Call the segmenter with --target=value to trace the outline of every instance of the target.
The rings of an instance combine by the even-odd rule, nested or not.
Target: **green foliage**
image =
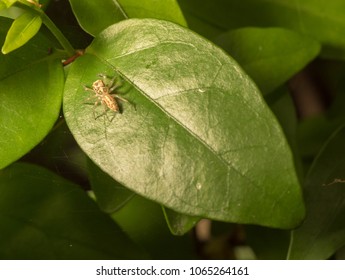
[[[198,216],[233,222],[254,223],[276,227],[290,228],[299,224],[304,216],[299,186],[293,168],[291,154],[277,123],[264,103],[256,88],[237,64],[219,49],[187,30],[166,22],[146,20],[128,20],[112,26],[100,33],[86,51],[85,55],[72,65],[65,86],[64,110],[67,123],[83,151],[107,173],[133,191],[177,211],[193,216]],[[99,116],[95,121],[92,106],[81,106],[87,96],[82,85],[91,85],[101,71],[111,77],[120,75],[132,87],[126,96],[135,106],[123,104],[123,113],[110,120],[100,112],[95,113]],[[136,176],[128,176],[128,170],[136,170]],[[260,207],[254,203],[258,197],[262,198]],[[190,72],[189,65],[199,65]],[[230,110],[224,109],[224,104],[228,104]],[[291,205],[297,210],[291,212]],[[280,201],[281,193],[286,193]],[[263,196],[264,192],[272,195]],[[266,155],[269,150],[271,158]],[[141,33],[138,37],[132,35]],[[256,215],[246,215],[250,212]]]
[[[290,259],[323,259],[328,258],[338,249],[345,245],[345,227],[344,223],[345,203],[344,191],[345,175],[344,167],[345,161],[345,152],[344,148],[345,134],[345,129],[342,127],[332,136],[318,155],[309,171],[305,181],[306,206],[308,210],[306,218],[302,226],[293,231],[289,255]]]
[[[319,54],[320,46],[318,42],[300,34],[283,28],[240,28],[225,33],[216,38],[215,41],[240,63],[243,68],[256,82],[263,94],[268,94],[290,79],[298,70],[304,67]]]
[[[1,197],[0,204],[1,220],[0,259],[92,259],[104,259],[138,258],[142,253],[129,239],[111,220],[108,216],[100,211],[95,203],[77,186],[54,174],[40,167],[21,163],[15,163],[0,173]]]
[[[14,21],[12,25],[7,34],[5,42],[2,48],[2,53],[7,54],[12,51],[22,46],[29,41],[32,37],[36,35],[40,28],[42,23],[42,20],[40,16],[36,15],[26,12],[16,19]]]
[[[110,0],[98,1],[84,0],[54,1],[0,0],[0,37],[0,101],[0,210],[0,259],[98,259],[145,258],[168,259],[237,257],[236,246],[245,242],[259,259],[323,259],[331,257],[345,244],[343,150],[344,126],[344,88],[343,78],[345,51],[344,30],[345,4],[340,0],[330,2],[311,0],[303,1],[265,0],[225,1],[165,0]],[[299,77],[313,70],[320,76],[311,87],[320,91],[326,87],[338,94],[331,109],[322,111],[315,118],[300,119],[295,115],[306,109],[297,102],[306,89],[296,93],[294,76],[302,71]],[[213,232],[218,231],[205,246],[196,252],[193,231],[200,220],[205,218],[223,223],[212,222]],[[58,5],[63,5],[66,26],[50,20],[57,17]],[[73,44],[83,47],[77,51],[64,34],[73,35]],[[325,57],[334,59],[326,68],[321,66]]]

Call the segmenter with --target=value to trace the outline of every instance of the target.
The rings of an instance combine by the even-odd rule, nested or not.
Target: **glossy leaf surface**
[[[118,259],[139,258],[143,257],[142,252],[125,236],[121,230],[108,216],[101,212],[97,206],[79,187],[40,167],[28,164],[17,163],[0,171],[0,184],[1,188],[0,207],[0,230],[1,234],[0,243],[0,259]]]
[[[285,228],[293,227],[299,224],[304,214],[300,188],[294,171],[291,153],[278,123],[264,102],[256,87],[235,61],[214,45],[186,29],[166,21],[137,19],[124,21],[108,28],[98,36],[87,50],[85,55],[77,60],[70,70],[65,89],[64,109],[67,122],[78,143],[95,163],[104,171],[126,187],[169,208],[184,214],[233,222],[252,223]],[[85,99],[93,94],[84,91],[84,85],[90,86],[98,78],[99,73],[122,77],[123,88],[130,88],[125,97],[135,106],[119,100],[123,114],[103,113],[104,107],[85,105]]]
[[[343,128],[334,134],[321,151],[315,160],[306,179],[305,188],[305,196],[307,211],[306,219],[302,226],[293,232],[290,248],[289,259],[327,259],[338,249],[345,245],[345,174],[344,170],[345,158],[345,151],[344,147],[345,135],[345,129]]]

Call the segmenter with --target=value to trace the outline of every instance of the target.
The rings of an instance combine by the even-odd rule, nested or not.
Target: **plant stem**
[[[25,4],[20,2],[16,2],[15,5],[16,6],[30,12],[38,14],[42,19],[43,24],[45,24],[45,25],[55,37],[70,57],[71,56],[75,55],[75,50],[68,40],[67,39],[54,23],[40,8],[29,6]]]
[[[67,39],[60,30],[56,26],[51,20],[45,13],[42,13],[41,16],[43,22],[46,26],[52,33],[56,38],[68,54],[69,56],[73,56],[75,54],[75,50],[68,40]]]

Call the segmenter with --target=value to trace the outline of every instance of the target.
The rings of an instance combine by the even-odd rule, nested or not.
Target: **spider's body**
[[[93,83],[91,88],[86,86],[84,88],[88,91],[92,91],[94,94],[93,98],[97,99],[95,103],[94,104],[94,108],[100,104],[102,104],[104,108],[104,113],[105,115],[109,109],[115,113],[121,113],[121,110],[119,104],[117,100],[118,99],[122,101],[128,102],[129,101],[124,98],[120,97],[116,92],[116,89],[120,87],[122,85],[116,85],[115,82],[115,78],[112,79],[109,84],[105,84],[104,80],[105,78],[108,78],[104,75],[98,75],[103,78],[103,80],[99,79],[94,82]],[[95,119],[99,117],[99,116],[95,117]],[[95,115],[95,110],[94,113]]]
[[[118,103],[115,98],[118,95],[114,94],[110,94],[112,93],[112,89],[105,85],[105,83],[101,80],[96,80],[92,85],[92,89],[95,94],[95,96],[98,100],[96,101],[95,105],[98,105],[99,102],[110,110],[114,112],[120,112],[119,106]]]

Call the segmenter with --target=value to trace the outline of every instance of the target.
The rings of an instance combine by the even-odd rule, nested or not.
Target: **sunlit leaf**
[[[2,48],[2,53],[7,54],[20,47],[27,43],[32,37],[36,35],[40,28],[42,23],[42,20],[40,16],[30,12],[24,13],[16,19],[14,21],[7,34],[5,42]]]

